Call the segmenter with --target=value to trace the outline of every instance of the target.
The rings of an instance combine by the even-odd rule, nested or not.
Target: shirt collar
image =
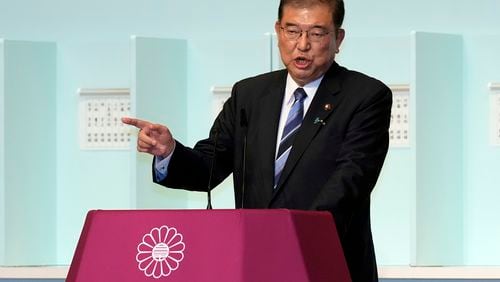
[[[287,77],[285,92],[285,98],[284,96],[285,105],[292,105],[295,99],[293,95],[294,91],[301,86],[298,85],[293,79],[289,73]],[[301,87],[305,90],[306,94],[307,92],[307,98],[305,99],[312,99],[316,93],[317,90],[324,76],[324,75],[317,79]]]

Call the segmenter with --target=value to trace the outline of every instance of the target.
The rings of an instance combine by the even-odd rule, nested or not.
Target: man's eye
[[[325,35],[325,32],[321,30],[313,30],[309,32],[310,35],[314,37],[321,37]]]
[[[299,32],[301,31],[293,30],[287,30],[288,33],[294,35],[301,33]]]

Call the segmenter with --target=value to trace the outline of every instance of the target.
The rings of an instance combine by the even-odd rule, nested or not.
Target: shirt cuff
[[[167,177],[168,173],[168,167],[172,156],[175,149],[175,145],[174,144],[174,148],[172,151],[168,156],[164,158],[160,156],[155,156],[154,160],[155,174],[155,179],[158,183],[162,181]]]

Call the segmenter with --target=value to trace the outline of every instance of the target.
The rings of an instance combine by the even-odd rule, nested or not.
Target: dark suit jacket
[[[217,139],[216,161],[212,179],[212,188],[233,172],[236,208],[282,208],[306,210],[326,210],[333,214],[353,281],[377,281],[377,272],[370,225],[370,194],[376,182],[388,149],[388,134],[392,97],[390,89],[379,81],[357,72],[350,71],[334,63],[324,77],[302,123],[277,187],[273,191],[274,163],[278,125],[287,75],[286,70],[276,71],[240,81],[234,85],[231,96],[214,123],[209,138],[198,142],[192,150],[178,142],[170,162],[168,176],[161,184],[169,187],[206,192],[215,139]],[[247,138],[245,186],[242,190],[243,140],[246,133]],[[247,122],[242,121],[242,115],[246,116]]]

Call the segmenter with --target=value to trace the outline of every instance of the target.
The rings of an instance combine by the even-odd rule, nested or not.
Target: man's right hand
[[[122,117],[122,121],[123,123],[137,127],[139,130],[137,141],[137,150],[140,152],[148,153],[153,155],[162,157],[166,157],[171,154],[175,146],[175,141],[170,131],[166,126],[159,124],[154,124],[150,122],[143,120],[127,117]]]

